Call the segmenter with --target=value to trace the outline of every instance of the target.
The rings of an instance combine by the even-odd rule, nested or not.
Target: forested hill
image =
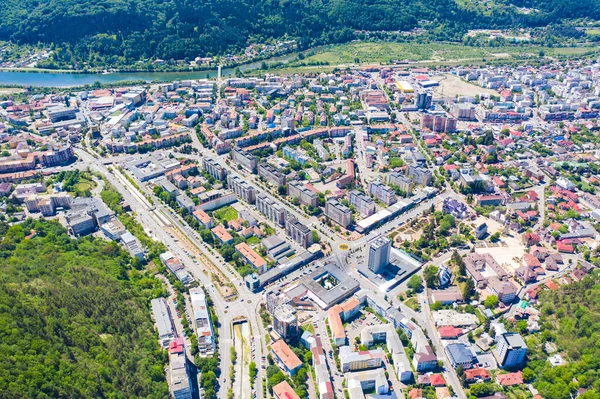
[[[433,26],[438,39],[460,38],[467,28],[537,26],[557,21],[563,18],[586,17],[598,18],[600,0],[584,0],[576,2],[560,0],[497,0],[498,3],[516,3],[520,6],[537,8],[540,12],[521,14],[509,11],[495,12],[488,16],[458,6],[454,0],[43,0],[3,0],[0,10],[0,39],[10,40],[20,43],[51,43],[70,50],[62,52],[79,60],[93,63],[94,58],[114,57],[114,63],[147,58],[179,59],[218,55],[238,51],[248,44],[272,38],[290,38],[297,39],[301,49],[317,44],[343,42],[354,38],[354,30],[383,31],[408,30],[425,25]]]
[[[30,220],[6,229],[6,224],[0,224],[0,398],[166,398],[169,394],[163,371],[163,354],[159,349],[148,307],[148,299],[162,292],[162,287],[157,280],[131,268],[130,258],[116,243],[87,238],[74,240],[67,235],[65,229],[55,222]],[[25,238],[33,229],[37,235],[32,238]]]

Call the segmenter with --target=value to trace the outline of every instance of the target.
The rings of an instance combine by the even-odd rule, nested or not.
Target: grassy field
[[[224,207],[219,209],[214,212],[214,216],[218,219],[220,220],[224,220],[228,222],[232,220],[234,220],[238,218],[238,213],[235,209],[230,206],[226,206]]]
[[[330,66],[339,66],[361,64],[371,64],[388,63],[393,60],[410,61],[425,64],[441,64],[461,62],[473,62],[512,61],[530,58],[537,58],[542,54],[548,57],[569,56],[580,56],[597,51],[597,47],[592,46],[580,47],[561,47],[553,48],[534,45],[494,47],[479,47],[445,43],[404,43],[382,42],[354,42],[338,45],[324,46],[308,52],[302,65],[298,62],[288,64],[284,69],[310,69],[312,64],[325,63]],[[312,66],[321,70],[324,66]]]
[[[247,244],[250,245],[255,245],[260,244],[261,240],[258,237],[254,236],[250,236],[246,241]]]

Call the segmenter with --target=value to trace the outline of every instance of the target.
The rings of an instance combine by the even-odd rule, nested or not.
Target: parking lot
[[[352,347],[354,344],[355,337],[360,336],[361,331],[363,330],[365,326],[376,325],[382,324],[380,320],[374,315],[370,313],[362,311],[361,314],[349,323],[347,324],[346,329],[349,343]]]

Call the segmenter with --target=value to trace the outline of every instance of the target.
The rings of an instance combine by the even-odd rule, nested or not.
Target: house
[[[488,231],[488,227],[486,223],[481,223],[475,230],[475,235],[477,239],[482,239],[487,235]]]
[[[459,336],[463,334],[463,330],[461,328],[457,328],[453,326],[443,326],[438,329],[438,331],[441,339],[455,339],[459,337]]]
[[[491,380],[491,377],[488,371],[484,368],[472,368],[474,369],[465,370],[464,373],[465,378],[465,382],[469,384],[479,382],[486,382]]]
[[[566,243],[563,241],[556,241],[557,250],[562,253],[573,253],[576,251],[575,250],[574,246],[571,245]]]
[[[502,374],[497,375],[496,379],[498,384],[502,386],[511,386],[523,384],[523,380],[522,371],[512,373]]]
[[[273,395],[275,399],[301,399],[295,392],[288,382],[284,380],[280,383],[274,386],[273,387]]]
[[[524,234],[523,234],[522,238],[523,244],[529,247],[535,245],[539,245],[541,239],[539,235],[534,233],[529,232]]]
[[[441,374],[432,374],[430,377],[430,382],[431,386],[436,387],[441,387],[446,386],[446,382],[444,378]]]
[[[488,287],[491,292],[496,295],[500,301],[506,304],[512,303],[516,296],[518,291],[518,289],[514,283],[510,281],[502,281],[496,278],[490,278],[488,282]]]

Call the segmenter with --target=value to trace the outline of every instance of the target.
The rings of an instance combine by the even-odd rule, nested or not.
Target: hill
[[[58,223],[28,220],[7,230],[5,223],[0,228],[0,389],[2,398],[168,398],[168,388],[163,371],[163,352],[159,349],[148,307],[148,299],[162,293],[163,289],[159,281],[131,268],[131,258],[116,244],[88,238],[72,240]],[[33,229],[37,234],[32,238],[24,238]]]
[[[118,66],[149,58],[180,59],[238,53],[249,44],[268,42],[273,39],[296,39],[300,49],[321,44],[346,42],[354,38],[356,31],[407,31],[417,27],[426,27],[435,40],[460,40],[466,29],[539,26],[569,18],[586,17],[598,18],[600,14],[599,0],[585,0],[576,3],[559,0],[497,0],[504,5],[488,15],[462,1],[460,5],[453,0],[266,0],[262,1],[240,0],[98,0],[5,0],[0,11],[0,39],[29,44],[53,44],[55,52],[53,62],[57,65],[71,65],[75,62],[84,62],[91,66]],[[515,12],[512,2],[517,6],[534,8],[540,11],[523,13]]]

